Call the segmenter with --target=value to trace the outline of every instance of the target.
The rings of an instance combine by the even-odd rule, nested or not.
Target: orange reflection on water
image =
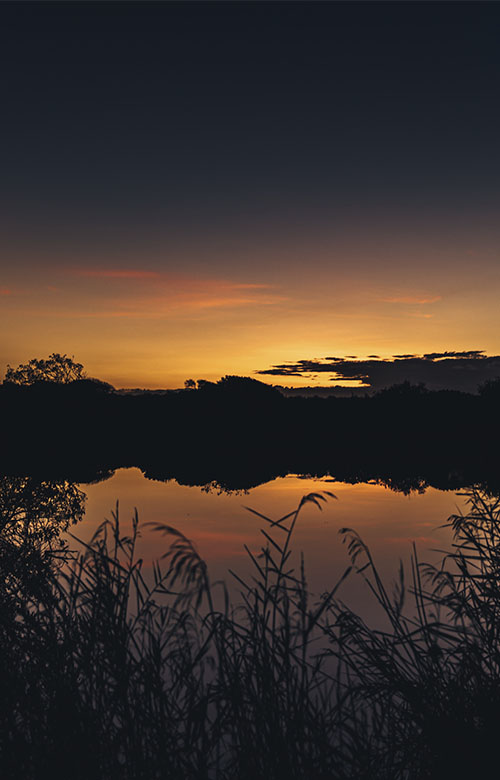
[[[338,499],[327,499],[322,512],[310,503],[303,508],[294,536],[295,565],[299,563],[299,552],[304,551],[309,588],[317,595],[331,588],[349,563],[347,550],[338,531],[346,526],[355,529],[369,546],[384,579],[390,582],[397,574],[400,558],[407,563],[411,552],[411,542],[415,541],[422,560],[436,560],[441,556],[434,550],[446,548],[450,540],[450,531],[439,527],[465,500],[454,493],[429,489],[423,494],[402,495],[377,484],[349,484],[291,476],[281,478],[252,489],[249,494],[220,494],[204,491],[200,488],[181,486],[174,481],[160,482],[145,479],[140,469],[121,469],[109,480],[99,484],[82,486],[88,494],[86,517],[76,531],[80,538],[87,540],[104,517],[109,517],[118,499],[123,527],[128,531],[135,506],[138,511],[142,529],[139,551],[147,565],[165,552],[169,540],[146,526],[148,522],[163,523],[176,527],[195,543],[202,557],[207,561],[212,579],[230,579],[229,568],[246,577],[253,569],[244,547],[245,543],[253,551],[258,551],[263,541],[259,531],[266,524],[244,507],[249,507],[275,520],[296,508],[303,494],[325,490],[333,491]],[[364,588],[358,578],[352,578],[344,589],[343,599],[348,591],[350,604],[365,600]]]

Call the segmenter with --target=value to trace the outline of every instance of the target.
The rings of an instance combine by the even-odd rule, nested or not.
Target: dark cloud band
[[[347,381],[361,381],[371,389],[376,390],[402,382],[423,383],[430,389],[453,389],[474,392],[480,384],[500,376],[500,356],[486,356],[483,350],[466,350],[428,353],[421,355],[396,355],[389,359],[380,359],[373,356],[366,360],[332,357],[310,360],[302,359],[290,364],[280,364],[264,370],[258,370],[256,374],[280,377],[298,377],[309,378],[311,374],[327,374],[330,382]]]

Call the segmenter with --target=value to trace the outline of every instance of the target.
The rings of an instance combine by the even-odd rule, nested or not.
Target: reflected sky
[[[82,486],[88,495],[86,517],[74,532],[86,541],[104,517],[109,517],[118,499],[122,522],[127,529],[136,506],[142,523],[164,522],[177,528],[193,541],[207,562],[213,580],[222,578],[229,582],[228,568],[247,576],[252,568],[244,548],[245,543],[254,552],[262,545],[259,530],[264,523],[244,507],[249,507],[275,520],[295,508],[304,494],[326,490],[334,492],[338,499],[329,499],[321,512],[313,505],[304,506],[296,531],[293,550],[304,553],[310,589],[318,595],[331,588],[348,564],[347,550],[338,533],[340,528],[349,527],[357,530],[369,546],[383,576],[388,581],[397,576],[400,558],[407,562],[411,553],[411,544],[414,540],[423,560],[438,560],[440,555],[432,550],[446,548],[450,539],[449,531],[439,528],[451,514],[464,505],[464,499],[456,494],[429,488],[425,493],[406,496],[375,484],[347,484],[288,476],[256,487],[247,494],[219,494],[194,487],[181,486],[174,481],[163,483],[145,479],[138,468],[119,470],[112,478],[99,484]],[[147,562],[159,557],[165,550],[165,538],[143,526],[140,551]],[[363,604],[367,598],[359,581],[352,580],[344,591],[350,603]]]

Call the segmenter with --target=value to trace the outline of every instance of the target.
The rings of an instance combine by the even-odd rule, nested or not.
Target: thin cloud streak
[[[97,269],[73,269],[70,273],[79,277],[86,277],[90,279],[107,279],[118,284],[123,281],[132,283],[132,289],[122,287],[99,289],[93,296],[94,304],[91,311],[79,303],[80,291],[76,292],[73,305],[69,311],[65,308],[59,315],[70,317],[97,318],[132,318],[157,319],[197,311],[223,308],[227,309],[254,306],[272,306],[289,300],[287,297],[273,293],[275,285],[264,283],[233,281],[226,279],[199,278],[195,276],[134,269]],[[145,282],[146,288],[142,285],[140,292],[134,286],[138,281]]]
[[[234,297],[206,299],[179,301],[174,307],[193,309],[198,309],[247,306],[252,305],[262,305],[269,306],[278,304],[289,300],[284,296],[267,296],[263,297]]]
[[[382,301],[386,303],[402,304],[417,305],[421,305],[432,304],[442,300],[442,296],[438,295],[430,297],[419,297],[408,295],[410,296],[396,296],[387,298],[383,298]]]
[[[78,268],[71,271],[72,275],[89,278],[124,279],[136,280],[141,279],[149,279],[160,280],[170,287],[211,289],[250,290],[270,289],[276,286],[265,283],[257,283],[237,282],[225,279],[206,279],[193,276],[141,269],[92,269]]]
[[[128,279],[148,279],[159,278],[160,272],[138,269],[76,269],[72,271],[77,276],[93,278],[105,278]]]
[[[164,298],[158,297],[147,299],[117,302],[122,304],[115,309],[105,307],[100,310],[83,310],[77,307],[51,312],[51,317],[74,319],[114,319],[118,318],[143,319],[160,319],[204,310],[244,308],[254,306],[271,306],[280,304],[289,300],[283,296],[267,296],[234,296],[211,298],[213,297],[187,298],[178,297]]]

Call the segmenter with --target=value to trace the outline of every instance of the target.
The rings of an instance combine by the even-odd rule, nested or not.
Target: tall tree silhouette
[[[74,361],[74,359],[58,353],[53,353],[46,359],[33,359],[25,364],[20,364],[16,369],[8,365],[6,374],[4,379],[4,383],[18,384],[23,385],[30,385],[38,381],[46,381],[66,384],[73,381],[87,378],[82,364]]]

